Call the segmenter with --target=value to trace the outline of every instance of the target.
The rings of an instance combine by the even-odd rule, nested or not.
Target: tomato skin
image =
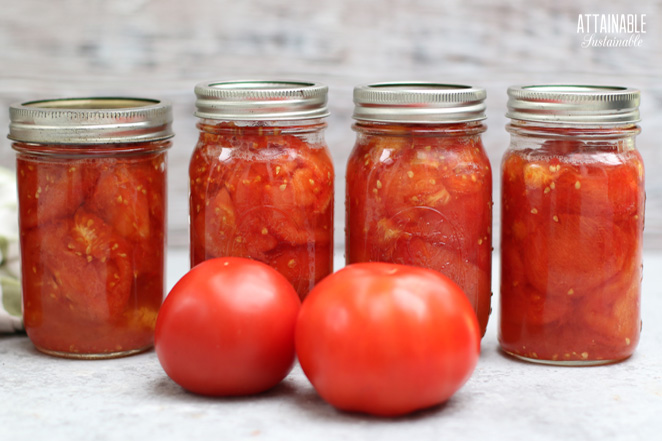
[[[380,416],[398,416],[441,403],[450,398],[469,378],[476,366],[480,351],[480,328],[470,303],[459,287],[447,277],[433,270],[388,263],[369,262],[349,265],[321,281],[303,302],[296,329],[296,350],[303,371],[323,399],[341,410],[363,412]]]
[[[247,395],[262,392],[278,384],[290,371],[294,362],[294,327],[300,307],[299,297],[286,278],[265,264],[244,258],[225,257],[207,260],[191,269],[173,288],[164,302],[157,318],[155,334],[155,347],[158,358],[167,375],[185,389],[198,394],[213,396]]]

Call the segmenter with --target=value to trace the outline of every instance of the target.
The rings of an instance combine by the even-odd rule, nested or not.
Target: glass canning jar
[[[492,208],[492,177],[490,164],[482,144],[481,135],[485,130],[485,90],[477,87],[428,83],[381,83],[357,87],[354,91],[356,143],[348,161],[346,179],[346,263],[373,261],[390,262],[425,267],[440,271],[459,285],[472,303],[484,335],[490,311],[491,294]]]
[[[162,101],[138,98],[78,98],[27,102],[10,106],[10,138],[17,153],[17,171],[24,321],[29,338],[41,352],[71,358],[108,358],[132,354],[151,348],[156,317],[164,295],[166,227],[166,151],[170,146],[172,114],[170,104]]]
[[[635,146],[635,137],[639,132],[639,91],[621,87],[550,85],[509,87],[508,115],[511,143],[502,161],[501,286],[499,340],[503,350],[514,356],[534,362],[564,365],[589,365],[610,363],[629,357],[637,345],[640,333],[640,297],[642,270],[642,238],[644,223],[644,169],[641,157]]]
[[[199,83],[195,88],[199,135],[190,163],[190,238],[192,266],[212,257],[235,256],[259,260],[275,268],[291,282],[302,300],[317,282],[333,271],[333,196],[334,170],[324,136],[327,96],[327,87],[317,83],[282,81],[220,81]]]

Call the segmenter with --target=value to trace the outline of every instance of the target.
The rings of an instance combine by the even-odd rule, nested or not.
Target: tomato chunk
[[[24,171],[18,178],[21,234],[25,327],[37,349],[58,355],[76,357],[92,357],[143,350],[152,345],[156,314],[163,299],[165,254],[165,154],[156,147],[156,153],[113,157],[105,155],[89,159],[70,158],[64,154],[46,158],[19,153],[16,169]],[[35,189],[41,188],[38,198],[33,197]]]
[[[90,199],[90,205],[95,213],[100,216],[107,222],[113,225],[117,232],[126,238],[137,240],[148,237],[150,233],[148,191],[148,184],[140,179],[126,166],[114,166],[103,169],[95,190]]]
[[[641,158],[636,151],[620,151],[577,142],[547,143],[538,150],[525,149],[510,151],[503,160],[501,321],[499,338],[502,347],[508,352],[525,358],[561,362],[595,362],[620,360],[631,354],[639,337],[640,322],[639,307],[644,197]]]
[[[230,256],[251,258],[270,264],[287,276],[303,299],[315,282],[331,272],[332,259],[328,256],[332,244],[333,222],[333,169],[327,148],[275,129],[259,127],[238,127],[232,124],[221,123],[203,129],[190,163],[191,262],[192,267],[209,258]],[[287,266],[291,260],[302,263],[294,266]]]
[[[17,161],[17,172],[20,183],[18,187],[20,203],[20,221],[23,228],[33,228],[41,224],[64,218],[72,215],[82,203],[88,190],[89,184],[84,180],[83,173],[84,167],[57,162],[44,162],[36,160],[33,161]]]
[[[456,134],[450,135],[444,132],[458,127],[433,126],[424,130],[413,124],[373,127],[360,134],[349,160],[347,169],[346,234],[346,249],[347,263],[378,261],[414,265],[440,271],[461,286],[474,306],[484,334],[490,311],[492,188],[491,168],[478,135]],[[468,126],[463,126],[462,131],[472,131]]]

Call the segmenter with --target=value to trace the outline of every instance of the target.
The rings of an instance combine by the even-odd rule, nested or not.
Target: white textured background
[[[352,89],[355,84],[386,80],[427,80],[484,86],[488,92],[488,130],[483,137],[495,172],[509,139],[504,129],[507,86],[519,83],[585,83],[633,86],[642,89],[642,133],[637,140],[647,168],[647,193],[646,248],[662,249],[662,107],[662,1],[650,0],[631,2],[614,0],[498,1],[482,0],[336,0],[322,3],[305,0],[112,0],[0,0],[0,128],[0,164],[13,167],[14,154],[6,137],[9,103],[41,98],[116,94],[166,98],[174,103],[176,137],[170,158],[170,245],[187,244],[187,162],[196,140],[193,87],[199,80],[253,77],[286,78],[322,81],[330,86],[331,115],[327,137],[337,167],[336,244],[342,240],[345,162],[355,139],[351,129]],[[576,34],[578,13],[618,13],[647,14],[642,48],[581,48],[583,35]],[[499,201],[499,179],[495,180],[495,201]]]

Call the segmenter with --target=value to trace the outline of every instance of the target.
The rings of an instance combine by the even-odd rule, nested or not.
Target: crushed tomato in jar
[[[333,271],[333,192],[334,172],[330,156],[323,137],[324,122],[320,119],[326,115],[326,87],[310,83],[272,82],[222,82],[201,84],[197,87],[200,136],[190,162],[191,266],[210,258],[224,256],[247,257],[267,263],[286,277],[303,299],[317,282]],[[266,93],[271,99],[268,106],[256,106],[252,96]],[[297,90],[306,97],[305,107],[291,96]]]
[[[603,364],[628,358],[637,346],[641,329],[640,298],[642,271],[642,237],[644,222],[644,171],[642,159],[634,144],[634,137],[638,132],[638,91],[622,88],[555,86],[535,86],[528,88],[511,88],[509,113],[512,142],[502,161],[501,312],[499,334],[500,346],[508,353],[530,361],[554,364],[579,365]],[[566,104],[583,101],[584,108],[597,112],[603,102],[621,100],[620,108],[630,114],[611,114],[611,120],[602,118],[599,123],[588,112],[582,115],[584,122],[567,122],[579,112]],[[529,114],[527,104],[544,99],[560,103],[553,111],[543,104],[537,106],[548,113]]]
[[[346,263],[378,261],[426,267],[442,272],[460,286],[473,305],[484,335],[491,308],[492,196],[492,177],[490,164],[479,135],[484,131],[484,90],[470,87],[424,83],[383,83],[355,88],[355,112],[357,140],[348,162],[346,178]]]
[[[147,349],[152,346],[155,322],[164,294],[166,201],[166,151],[170,146],[171,105],[159,101],[121,98],[92,98],[44,101],[12,106],[10,136],[17,153],[17,175],[22,266],[22,285],[25,329],[39,351],[70,358],[106,358],[127,355]],[[145,133],[137,137],[130,130],[139,125]]]

